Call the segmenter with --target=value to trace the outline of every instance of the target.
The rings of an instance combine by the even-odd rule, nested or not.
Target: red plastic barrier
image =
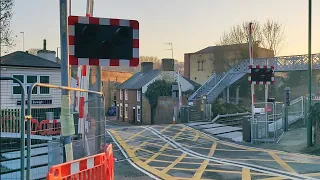
[[[31,122],[31,134],[33,134],[33,135],[37,133],[39,127],[39,123],[37,119],[32,119]]]
[[[59,121],[57,120],[42,120],[39,125],[39,134],[44,136],[47,135],[59,135],[61,130],[61,125]]]
[[[112,144],[111,144],[107,146],[106,150],[107,166],[108,167],[106,171],[107,176],[107,180],[114,180],[114,162],[113,151]]]
[[[47,180],[63,180],[67,179],[78,180],[114,180],[114,161],[113,157],[112,144],[110,144],[107,148],[106,152],[69,162],[68,162],[51,167],[47,175]]]

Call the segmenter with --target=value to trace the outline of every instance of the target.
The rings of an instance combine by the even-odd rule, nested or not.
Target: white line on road
[[[270,174],[277,176],[279,176],[291,179],[297,179],[295,180],[302,179],[309,179],[311,180],[312,178],[301,175],[290,173],[283,171],[278,170],[264,167],[260,166],[253,165],[245,163],[227,160],[222,159],[218,158],[210,157],[203,155],[188,149],[182,146],[181,144],[174,141],[164,135],[160,132],[156,130],[151,127],[147,127],[150,131],[171,145],[176,145],[180,151],[194,157],[219,163],[224,164],[226,164],[239,167],[252,169],[253,170],[259,172]]]
[[[193,127],[183,124],[180,125],[191,128],[195,131],[212,138],[217,141],[221,141],[221,142],[229,144],[238,146],[239,147],[254,149],[264,151],[272,151],[278,153],[288,153],[288,152],[278,150],[266,149],[259,148],[255,147],[247,146],[235,143],[223,141],[222,140],[215,137],[211,135],[201,131],[193,128]],[[290,153],[292,155],[302,156],[306,157],[319,159],[319,156],[303,154],[299,153]]]
[[[161,180],[161,179],[157,177],[145,170],[141,168],[131,161],[131,160],[127,155],[124,150],[118,143],[115,139],[113,135],[108,131],[109,132],[107,132],[118,147],[128,162],[134,167],[138,170],[149,176],[151,178],[155,180]]]

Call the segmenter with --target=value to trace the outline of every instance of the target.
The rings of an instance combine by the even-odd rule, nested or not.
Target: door
[[[136,121],[136,109],[134,107],[133,112],[133,123],[137,122]]]

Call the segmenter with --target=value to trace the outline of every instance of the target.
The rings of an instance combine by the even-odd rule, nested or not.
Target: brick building
[[[126,81],[117,87],[117,119],[121,121],[132,121],[139,122],[145,124],[152,124],[150,114],[150,107],[148,107],[148,101],[144,95],[147,90],[149,84],[153,83],[156,79],[164,79],[175,78],[172,80],[178,80],[178,73],[173,70],[173,59],[162,59],[162,64],[161,69],[153,69],[153,62],[145,62],[141,63],[141,71],[135,74],[130,78]],[[180,81],[182,92],[194,89],[194,85],[188,80],[180,76]]]
[[[248,43],[244,44],[240,44],[217,46],[210,46],[197,52],[184,54],[184,77],[188,78],[202,85],[213,73],[222,73],[226,71],[235,65],[239,63],[239,61],[244,60],[249,58]],[[272,50],[261,48],[256,45],[253,46],[254,51],[253,58],[271,57],[275,56]]]

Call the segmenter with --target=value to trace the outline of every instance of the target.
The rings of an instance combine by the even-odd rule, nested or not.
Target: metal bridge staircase
[[[219,74],[214,73],[199,89],[188,98],[188,101],[192,101],[195,100],[200,99],[202,95],[206,95],[209,103],[213,102],[223,91],[226,88],[234,83],[246,74],[247,74],[249,65],[251,60],[247,59],[249,60],[244,60],[234,67],[230,69],[225,73]],[[308,70],[308,55],[297,55],[295,56],[287,56],[268,58],[260,58],[254,59],[254,64],[256,65],[265,66],[267,61],[270,66],[274,66],[276,72],[300,71]],[[313,69],[320,69],[320,53],[312,55],[313,65]]]

